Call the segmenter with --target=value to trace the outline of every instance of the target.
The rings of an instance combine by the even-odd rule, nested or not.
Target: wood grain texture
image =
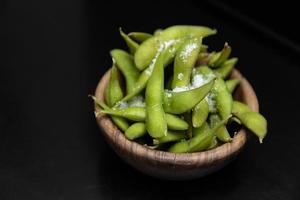
[[[224,144],[214,149],[202,152],[190,153],[173,153],[150,149],[133,141],[128,140],[120,130],[118,129],[107,115],[101,115],[96,118],[99,126],[106,140],[115,152],[126,162],[138,170],[148,175],[164,179],[181,180],[198,178],[209,174],[223,167],[236,157],[245,145],[247,140],[247,136],[246,129],[241,129],[234,137],[232,142]],[[240,80],[240,84],[235,93],[234,98],[245,103],[255,111],[259,111],[259,107],[256,95],[252,87],[246,79],[242,76],[238,70],[234,70],[231,75],[232,78],[236,78]],[[104,91],[108,83],[110,75],[108,70],[101,79],[95,91],[95,96],[99,99],[103,101],[104,97]],[[99,110],[96,106],[95,110]]]

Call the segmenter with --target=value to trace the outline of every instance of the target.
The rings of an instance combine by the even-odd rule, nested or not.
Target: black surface
[[[300,15],[297,1],[293,1],[289,0],[285,1],[260,1],[256,0],[248,1],[243,1],[229,0],[225,1],[219,0],[208,0],[209,4],[214,4],[223,5],[223,9],[228,6],[234,10],[234,12],[238,12],[254,21],[258,24],[260,24],[274,32],[279,34],[291,40],[298,45],[300,45],[300,40],[299,36],[300,30],[296,25],[294,20],[299,19]]]
[[[2,51],[0,62],[0,200],[38,199],[73,199],[192,199],[282,199],[286,200],[299,199],[300,178],[299,145],[300,138],[298,129],[299,117],[299,76],[300,72],[299,59],[287,55],[285,49],[280,49],[256,36],[253,32],[239,26],[232,20],[214,10],[206,9],[205,4],[201,5],[186,2],[174,3],[168,2],[162,3],[140,2],[139,8],[130,7],[127,3],[116,3],[102,4],[98,1],[1,1],[1,36],[0,47]],[[122,26],[125,32],[140,30],[152,32],[156,28],[169,26],[173,24],[196,24],[207,25],[218,29],[219,34],[206,41],[213,48],[221,48],[224,41],[229,41],[233,48],[233,55],[240,57],[238,68],[250,81],[258,94],[261,110],[269,122],[269,134],[263,145],[259,145],[254,136],[237,160],[218,172],[205,178],[193,181],[175,182],[158,180],[141,174],[122,162],[103,140],[93,115],[93,105],[87,95],[93,92],[100,77],[111,65],[109,49],[124,47],[124,43],[119,36],[117,27]]]

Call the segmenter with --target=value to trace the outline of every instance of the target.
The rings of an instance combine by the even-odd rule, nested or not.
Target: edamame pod
[[[232,141],[232,139],[225,125],[222,125],[216,132],[215,134],[220,141],[223,142],[228,142]],[[219,116],[216,114],[211,114],[209,120],[210,118],[210,124],[211,128],[215,127],[221,120]]]
[[[167,133],[167,123],[164,110],[162,105],[163,103],[164,78],[163,54],[160,53],[157,58],[154,64],[153,71],[148,81],[146,88],[145,96],[146,108],[146,128],[150,136],[154,138],[159,138],[165,136]]]
[[[128,36],[137,42],[141,43],[148,39],[152,37],[152,34],[143,32],[132,32],[128,34]]]
[[[229,93],[230,91],[231,95],[239,84],[241,82],[237,79],[232,79],[225,81],[226,86]]]
[[[159,34],[143,42],[137,50],[134,57],[135,63],[138,69],[142,70],[149,66],[152,60],[155,56],[157,53],[160,46],[165,44],[166,43],[177,39],[185,36],[198,37],[204,37],[215,34],[216,30],[211,29],[207,27],[201,26],[172,26],[164,30]]]
[[[172,86],[173,90],[176,87],[186,86],[189,85],[191,76],[192,70],[197,60],[200,49],[202,42],[202,37],[196,37],[194,38],[189,38],[185,40],[177,52],[174,62],[174,72]]]
[[[134,107],[120,108],[116,108],[112,109],[107,106],[103,103],[102,102],[98,105],[100,106],[106,111],[102,111],[100,112],[108,114],[112,116],[121,116],[127,119],[129,119],[135,121],[139,121],[144,122],[146,118],[146,112],[145,108],[141,107]],[[179,117],[178,116],[166,113],[165,115],[167,123],[168,129],[173,130],[187,130],[188,128],[188,123]]]
[[[185,136],[184,132],[172,131],[168,130],[167,135],[160,138],[153,139],[153,144],[156,145],[166,143],[179,141],[185,138]]]
[[[189,152],[190,147],[189,146],[189,140],[184,140],[179,142],[178,142],[172,145],[168,150],[169,152],[176,153],[185,153]]]
[[[209,93],[212,88],[214,84],[214,80],[211,80],[211,81],[197,88],[190,90],[180,92],[166,91],[164,93],[164,98],[163,105],[165,112],[175,114],[180,114],[186,112],[190,110],[198,103]]]
[[[135,121],[145,121],[146,116],[145,109],[146,108],[138,107],[127,107],[129,108],[115,109],[109,109],[101,110],[101,113],[110,114],[108,115],[123,117],[130,120]]]
[[[105,97],[105,101],[109,107],[111,107],[117,102],[122,99],[123,95],[123,92],[119,82],[119,72],[117,68],[116,68],[114,64],[111,69],[110,75],[110,79],[108,84],[105,90],[104,97]]]
[[[111,116],[111,118],[113,121],[122,132],[126,131],[129,126],[129,125],[126,119],[122,118],[123,117]],[[95,104],[100,108],[106,109],[110,109],[107,105],[101,102],[94,96],[90,96],[92,95],[89,96],[93,99]]]
[[[178,116],[166,113],[165,116],[167,121],[168,129],[173,130],[187,130],[189,126],[188,123],[179,117]]]
[[[235,101],[233,101],[233,105],[232,112],[233,112],[237,114],[240,114],[246,112],[253,112],[253,110],[245,104],[241,102],[233,100]]]
[[[212,54],[205,52],[201,52],[201,50],[198,56],[198,58],[196,64],[197,66],[208,65],[209,59],[210,61],[210,55]]]
[[[125,51],[119,49],[115,49],[110,52],[112,57],[116,64],[118,68],[122,73],[125,79],[126,85],[126,90],[127,94],[133,92],[135,87],[136,82],[139,76],[139,71],[135,68],[132,56]]]
[[[125,131],[129,128],[129,125],[126,119],[121,117],[111,116],[112,121],[113,121],[120,130],[124,132]]]
[[[227,119],[219,122],[216,126],[212,128],[207,131],[203,131],[203,133],[200,133],[196,136],[190,140],[189,145],[189,152],[191,152],[202,151],[206,149],[210,146],[211,142],[211,141],[215,136],[215,134],[218,130],[220,128],[227,122],[228,118]]]
[[[163,31],[163,29],[156,29],[153,34],[155,36],[156,36],[160,35]]]
[[[183,141],[176,143],[169,148],[168,150],[169,152],[178,153],[194,152],[198,151],[202,151],[206,149],[210,146],[211,142],[211,141],[215,135],[214,134],[221,126],[225,124],[228,119],[227,119],[218,123],[214,128],[210,129],[202,129],[203,132],[200,132],[197,134],[192,138],[188,140]]]
[[[148,68],[147,68],[140,74],[137,80],[135,85],[134,85],[132,90],[129,92],[127,94],[119,103],[121,102],[125,102],[136,96],[144,89],[145,89],[146,85],[150,75],[148,75],[152,73],[153,72],[149,72]]]
[[[134,87],[130,93],[126,93],[128,94],[120,101],[124,101],[122,102],[129,100],[138,94],[144,89],[145,89],[147,82],[152,73],[154,64],[153,62],[149,67],[144,70],[143,71],[138,78],[136,83]],[[167,48],[163,50],[162,50],[161,54],[163,54],[164,60],[164,67],[168,65],[168,63],[170,63],[175,56],[175,54],[180,45],[182,40],[178,40],[174,42],[171,43],[173,44],[168,44]]]
[[[238,60],[237,58],[232,58],[230,59],[225,61],[220,67],[215,70],[216,75],[217,74],[224,79],[226,79],[231,72],[234,67],[236,64]]]
[[[212,92],[214,95],[215,100],[216,104],[217,111],[218,111],[222,119],[228,118],[228,117],[231,113],[232,107],[232,103],[233,101],[231,93],[228,92],[226,85],[223,79],[219,78],[218,77],[215,81],[215,83],[212,89]]]
[[[207,66],[205,65],[200,66],[195,68],[194,69],[192,74],[193,78],[198,75],[202,75],[202,78],[209,81],[216,77],[212,69],[211,69]]]
[[[216,137],[214,136],[211,141],[210,145],[209,146],[207,149],[208,150],[213,149],[217,147],[219,145]]]
[[[217,53],[213,55],[212,56],[209,62],[209,66],[214,68],[218,67],[222,64],[227,60],[231,53],[231,47],[227,44],[229,43],[225,43],[223,48],[222,51]]]
[[[189,151],[187,152],[196,152],[205,150],[210,146],[212,138],[215,137],[213,133],[211,131],[201,134],[199,134],[198,137],[193,138],[190,140],[189,147]]]
[[[127,138],[131,140],[134,140],[135,139],[143,136],[146,135],[147,131],[146,128],[145,123],[139,122],[132,124],[125,132],[126,139]]]
[[[207,99],[203,99],[193,108],[192,113],[192,121],[193,127],[198,127],[202,126],[202,125],[206,120],[208,116],[209,112],[209,106],[206,100]]]
[[[193,128],[193,136],[196,136],[204,132],[208,132],[206,131],[210,130],[210,128],[207,122],[205,122],[202,124],[203,125],[197,128]]]
[[[139,44],[132,40],[128,35],[123,32],[121,28],[119,28],[120,34],[126,43],[128,47],[131,54],[134,54],[138,48],[139,46]]]
[[[259,139],[260,143],[262,143],[267,133],[267,122],[265,118],[260,114],[251,110],[248,106],[240,102],[234,101],[233,103],[232,114],[236,116],[242,123],[242,124],[254,133]]]

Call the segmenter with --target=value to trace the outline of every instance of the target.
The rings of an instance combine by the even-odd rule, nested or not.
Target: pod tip
[[[259,138],[260,145],[261,144],[263,143],[263,138]]]

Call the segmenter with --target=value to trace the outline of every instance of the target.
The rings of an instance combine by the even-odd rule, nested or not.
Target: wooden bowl
[[[127,139],[122,132],[118,129],[107,115],[101,115],[97,117],[97,122],[106,140],[115,152],[125,161],[130,165],[140,171],[148,175],[164,179],[181,180],[198,178],[207,175],[220,169],[233,160],[245,145],[247,138],[246,129],[242,128],[234,137],[232,143],[226,143],[214,149],[202,152],[188,153],[172,153],[158,150],[154,150]],[[245,103],[255,111],[259,111],[259,107],[256,95],[252,87],[246,79],[242,76],[238,70],[234,70],[231,75],[232,78],[236,78],[240,80],[240,84],[235,93],[235,97],[234,98]],[[110,75],[110,71],[107,71],[101,79],[96,89],[95,96],[99,99],[103,101],[104,95],[103,97],[104,91],[108,83]]]

